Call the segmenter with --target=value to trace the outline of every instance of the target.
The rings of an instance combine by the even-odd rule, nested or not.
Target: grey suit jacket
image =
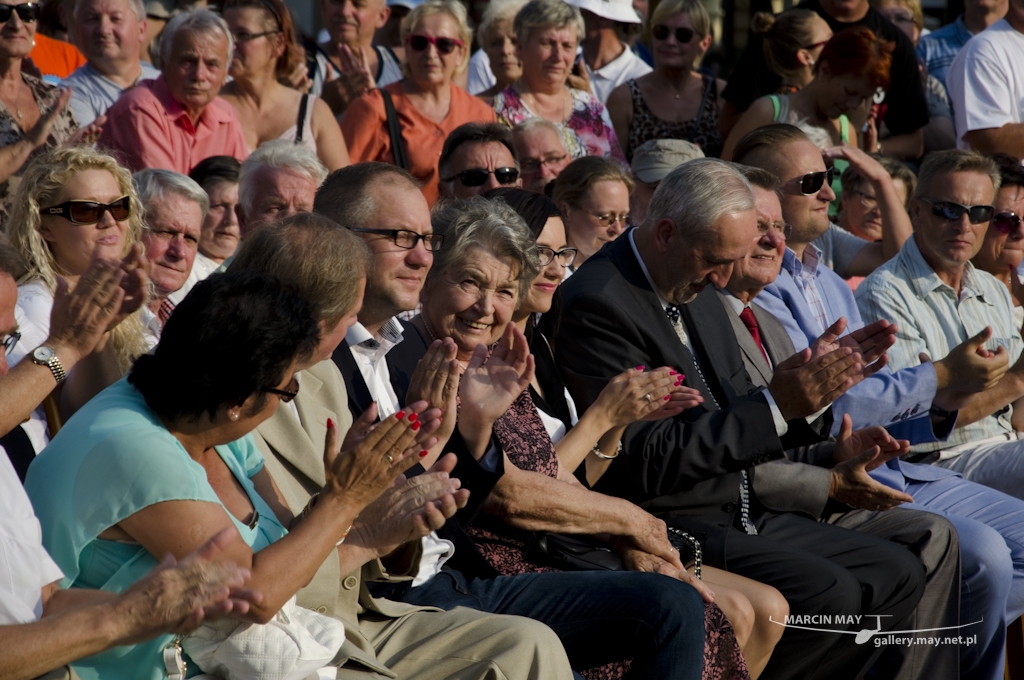
[[[830,473],[826,468],[794,461],[789,458],[766,463],[751,469],[753,487],[757,496],[767,508],[777,511],[796,511],[803,512],[817,519],[821,516],[827,502],[830,482]],[[752,382],[758,386],[768,386],[773,376],[773,371],[745,326],[739,318],[725,293],[716,290],[730,320],[741,352],[743,362]],[[781,323],[756,303],[751,303],[751,308],[760,328],[763,343],[773,366],[795,354],[795,348]]]
[[[311,495],[321,489],[325,482],[323,455],[327,418],[333,419],[342,434],[352,425],[352,416],[348,408],[346,387],[339,369],[328,359],[296,375],[301,388],[294,402],[299,415],[298,420],[288,405],[282,404],[272,417],[258,427],[253,437],[265,458],[265,466],[296,515],[303,509]],[[371,641],[381,627],[412,612],[438,610],[371,597],[366,585],[366,581],[409,581],[413,574],[390,575],[379,560],[368,563],[360,570],[347,575],[341,573],[338,554],[336,550],[325,562],[309,584],[298,593],[297,602],[302,606],[344,621],[347,641],[341,652],[349,659],[384,676],[394,678],[395,674],[377,660]],[[411,564],[418,567],[420,554],[416,554]]]

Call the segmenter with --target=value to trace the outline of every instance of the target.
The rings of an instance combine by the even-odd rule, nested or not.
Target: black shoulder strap
[[[697,117],[699,118],[702,114],[709,97],[716,86],[716,82],[714,77],[703,75],[705,81],[705,85],[701,102],[698,110]]]
[[[294,142],[297,145],[301,144],[303,139],[303,133],[305,126],[305,121],[309,96],[308,94],[303,94],[301,98],[298,116],[296,132]]]
[[[401,128],[391,95],[386,89],[382,88],[380,90],[384,103],[392,150],[394,155],[395,163],[400,168],[408,170],[409,168],[404,142],[401,133]]]

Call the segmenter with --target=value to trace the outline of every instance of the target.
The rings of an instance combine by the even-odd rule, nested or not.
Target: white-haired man
[[[522,188],[538,193],[544,193],[546,186],[555,179],[566,166],[571,162],[572,158],[566,148],[559,128],[553,123],[539,116],[522,121],[513,128],[513,141],[520,161]]]
[[[300,212],[311,212],[317,190],[327,176],[328,170],[308,148],[283,141],[275,141],[264,144],[243,163],[239,175],[239,195],[236,210],[243,239],[255,229],[271,221],[281,219]]]
[[[76,32],[76,44],[88,60],[86,64],[75,71],[62,82],[72,88],[70,105],[81,127],[89,125],[108,110],[124,91],[136,85],[141,81],[159,77],[160,71],[141,59],[142,46],[145,38],[147,25],[145,10],[141,0],[78,0],[74,5],[72,29]]]
[[[114,150],[129,169],[160,168],[186,174],[201,161],[211,156],[228,155],[244,161],[249,152],[237,114],[228,103],[217,97],[225,81],[234,41],[225,21],[212,11],[205,9],[194,9],[177,16],[170,21],[161,38],[162,74],[154,80],[143,81],[120,97],[108,111],[108,119],[98,142],[99,146]]]

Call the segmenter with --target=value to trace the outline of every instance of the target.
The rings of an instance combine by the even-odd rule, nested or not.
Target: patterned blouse
[[[20,182],[20,175],[29,162],[47,150],[63,144],[78,130],[79,126],[69,105],[58,116],[45,143],[31,153],[23,166],[13,175],[0,183],[0,234],[4,231],[6,221],[11,209],[10,201]],[[22,71],[23,81],[29,86],[40,112],[44,115],[53,108],[60,95],[60,89]],[[0,147],[11,145],[23,138],[24,132],[15,116],[0,101]]]
[[[720,157],[724,141],[718,129],[718,109],[717,88],[715,78],[702,74],[702,99],[695,118],[681,123],[666,121],[659,118],[652,112],[643,97],[636,79],[628,81],[631,96],[633,119],[630,129],[626,152],[627,158],[631,159],[635,149],[647,141],[655,139],[679,139],[691,142],[700,147],[707,157]]]
[[[561,123],[556,123],[562,132],[563,141],[573,160],[588,155],[614,158],[624,163],[626,161],[608,114],[603,104],[591,94],[582,90],[570,89],[572,104],[572,111],[568,119]],[[495,97],[493,106],[500,122],[512,127],[530,118],[537,117],[537,114],[530,110],[513,86],[509,86]]]

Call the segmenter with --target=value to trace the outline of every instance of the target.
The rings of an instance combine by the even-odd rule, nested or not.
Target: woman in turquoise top
[[[756,100],[743,115],[729,134],[722,155],[722,159],[731,160],[738,142],[749,132],[772,123],[788,123],[800,127],[821,149],[841,145],[860,146],[862,139],[846,116],[868,104],[877,90],[888,87],[893,44],[879,40],[867,27],[853,27],[834,35],[824,47],[814,67],[815,79],[795,93],[771,95]],[[837,181],[832,186],[837,196],[830,209],[831,216],[837,213],[842,192],[841,183]],[[835,160],[836,177],[848,166],[845,161]]]
[[[44,545],[65,574],[64,587],[92,587],[120,593],[152,569],[168,552],[181,559],[228,525],[237,527],[240,536],[219,557],[252,570],[249,587],[264,594],[244,618],[261,623],[268,621],[311,577],[344,536],[359,512],[414,462],[407,451],[419,431],[418,414],[407,409],[386,420],[348,453],[339,456],[340,436],[331,422],[325,447],[326,486],[310,509],[295,519],[263,466],[263,460],[249,433],[299,391],[293,372],[318,359],[320,330],[313,309],[303,299],[281,288],[274,277],[248,272],[215,275],[199,284],[175,310],[154,353],[139,358],[129,376],[101,392],[71,419],[32,465],[25,485],[42,524]],[[166,635],[153,641],[113,649],[73,664],[83,680],[156,680],[167,676],[161,652],[173,639]]]

